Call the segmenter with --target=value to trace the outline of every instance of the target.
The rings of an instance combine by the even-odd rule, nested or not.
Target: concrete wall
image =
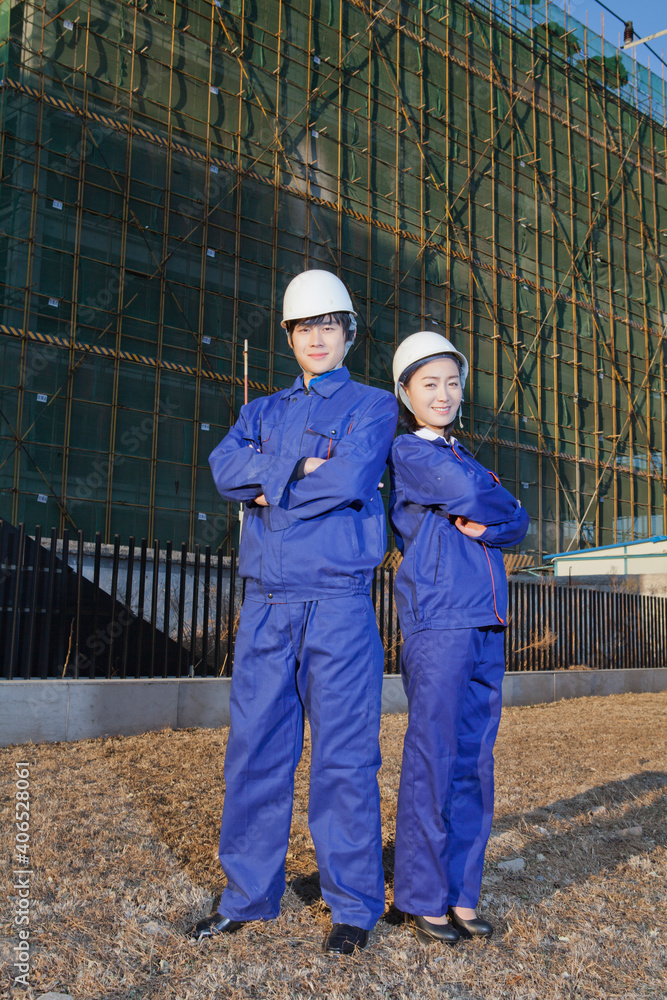
[[[230,679],[111,680],[22,680],[0,681],[0,746],[29,743],[71,741],[104,736],[131,735],[168,728],[177,729],[192,727],[215,728],[229,724]],[[508,673],[503,681],[503,704],[509,706],[527,705],[578,697],[633,692],[654,692],[667,690],[667,668]],[[385,675],[383,689],[383,713],[406,712],[407,704],[399,676]]]

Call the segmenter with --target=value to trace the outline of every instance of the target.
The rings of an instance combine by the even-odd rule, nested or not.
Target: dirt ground
[[[252,924],[229,938],[200,946],[189,944],[182,932],[208,911],[224,883],[217,860],[217,836],[224,791],[223,762],[227,731],[195,730],[2,749],[2,856],[6,888],[2,919],[0,997],[36,998],[52,990],[86,1000],[300,998],[415,1000],[513,1000],[665,998],[667,991],[665,935],[667,855],[666,849],[667,697],[666,693],[592,698],[504,711],[498,742],[496,819],[485,866],[480,913],[495,924],[493,940],[462,943],[453,948],[418,945],[391,904],[394,823],[405,715],[383,717],[381,786],[388,910],[374,931],[368,950],[348,959],[326,956],[320,950],[331,921],[320,894],[314,853],[307,826],[308,747],[299,768],[288,867],[288,887],[278,921]],[[12,985],[17,912],[21,912],[16,881],[15,764],[24,761],[30,764],[30,969],[28,989]],[[521,872],[504,871],[498,864],[519,857],[526,863]]]

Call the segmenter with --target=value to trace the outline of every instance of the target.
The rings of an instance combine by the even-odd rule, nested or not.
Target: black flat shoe
[[[349,955],[356,949],[362,949],[366,947],[369,937],[369,931],[355,926],[342,923],[335,923],[324,944],[324,951],[329,953],[345,955]]]
[[[493,932],[493,927],[489,922],[479,918],[475,918],[470,920],[465,920],[457,915],[452,907],[448,907],[447,914],[452,924],[463,938],[481,937],[490,938]]]
[[[218,913],[214,913],[200,921],[192,928],[187,933],[187,937],[192,941],[198,943],[221,934],[232,933],[240,929],[244,926],[245,922],[234,920]]]
[[[461,938],[458,930],[449,923],[441,924],[432,923],[425,918],[421,916],[405,914],[404,919],[419,942],[423,944],[443,943],[450,944],[454,944]]]

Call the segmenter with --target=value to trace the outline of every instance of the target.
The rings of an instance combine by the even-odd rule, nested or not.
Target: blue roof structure
[[[570,558],[580,556],[584,558],[595,553],[611,549],[617,549],[650,542],[653,543],[663,541],[667,541],[667,535],[658,535],[636,540],[614,544],[586,549],[581,549],[568,552],[557,553],[544,556],[545,561],[560,558]]]

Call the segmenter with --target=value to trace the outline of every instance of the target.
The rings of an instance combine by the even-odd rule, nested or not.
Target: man
[[[250,920],[277,918],[285,885],[285,863],[291,820],[295,771],[302,749],[304,710],[310,721],[312,747],[309,822],[320,872],[323,897],[331,908],[333,925],[324,950],[343,955],[367,944],[369,933],[384,910],[379,791],[377,781],[383,654],[369,593],[373,571],[384,555],[386,540],[384,508],[377,488],[396,427],[397,405],[390,393],[353,382],[342,362],[356,335],[355,313],[345,285],[331,272],[310,269],[294,278],[285,292],[282,324],[302,372],[291,387],[243,406],[237,422],[209,458],[217,488],[225,499],[246,504],[240,554],[240,572],[247,584],[236,642],[230,707],[231,723],[225,766],[226,791],[220,835],[220,860],[228,881],[217,912],[199,922],[190,934],[196,941],[237,930]]]

